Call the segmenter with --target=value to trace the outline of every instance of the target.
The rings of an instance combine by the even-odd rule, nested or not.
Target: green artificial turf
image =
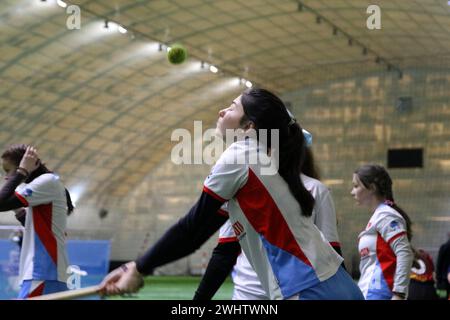
[[[136,294],[119,297],[111,297],[107,299],[114,300],[132,299],[143,300],[191,300],[200,282],[201,277],[185,276],[149,276],[145,278],[145,286]],[[230,300],[232,295],[233,285],[229,277],[214,296],[213,300]]]

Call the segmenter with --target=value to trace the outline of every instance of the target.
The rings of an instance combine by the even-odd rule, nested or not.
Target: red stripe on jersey
[[[225,237],[223,238],[219,238],[218,243],[223,243],[236,242],[238,241],[237,237]]]
[[[220,202],[224,202],[228,201],[226,200],[221,197],[205,186],[203,188],[203,192],[207,193],[208,194],[217,200],[219,200]]]
[[[263,235],[268,242],[277,247],[295,256],[308,265],[312,265],[298,244],[282,214],[268,191],[262,183],[253,172],[249,169],[248,179],[246,184],[238,191],[236,198],[243,212],[251,224],[259,234]]]
[[[383,275],[391,291],[393,290],[394,278],[396,267],[396,256],[395,254],[389,245],[377,231],[376,255],[382,270]]]
[[[39,296],[41,296],[43,293],[45,285],[45,283],[44,281],[36,287],[33,291],[29,293],[28,298]]]
[[[338,242],[330,242],[330,245],[333,247],[341,247],[341,244]]]
[[[52,230],[52,204],[46,204],[33,207],[33,218],[34,228],[36,233],[52,259],[55,264],[57,264],[57,242]]]
[[[228,212],[222,209],[220,209],[216,212],[219,214],[223,216],[227,217],[229,216]]]
[[[25,207],[28,207],[29,205],[27,200],[21,195],[17,192],[15,192],[16,197],[22,202],[22,205],[23,203]]]
[[[389,244],[390,244],[396,239],[406,234],[406,232],[401,232],[397,234],[390,238],[387,242]]]

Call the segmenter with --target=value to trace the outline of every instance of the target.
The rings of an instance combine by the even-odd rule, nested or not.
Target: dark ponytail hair
[[[67,215],[69,215],[73,212],[75,208],[72,201],[69,191],[68,191],[66,187],[65,189],[66,199],[68,212]]]
[[[300,172],[305,159],[306,146],[306,142],[299,124],[291,118],[283,102],[277,96],[264,89],[252,88],[242,92],[241,101],[245,115],[248,120],[254,123],[257,134],[259,129],[266,129],[268,138],[267,147],[271,149],[271,130],[275,129],[279,131],[279,167],[278,172],[288,185],[290,190],[302,209],[302,215],[307,217],[311,216],[314,205],[314,198],[307,190],[301,181]]]
[[[366,188],[370,189],[372,185],[375,187],[376,194],[381,197],[385,199],[385,204],[390,206],[398,212],[399,212],[404,219],[406,223],[407,234],[408,240],[412,240],[412,232],[411,228],[412,222],[406,212],[402,209],[395,203],[393,194],[392,185],[392,180],[385,168],[383,166],[374,164],[368,164],[360,167],[355,172],[361,182]]]
[[[9,146],[7,150],[2,153],[1,158],[6,159],[12,162],[15,166],[19,166],[20,163],[27,149],[28,145],[24,144],[14,144]],[[29,183],[35,179],[39,176],[46,173],[52,173],[41,161],[39,167],[31,173],[25,182]],[[73,212],[74,208],[70,195],[67,189],[65,189],[66,199],[68,211],[68,216]]]
[[[320,181],[320,172],[318,168],[315,163],[314,158],[312,151],[310,147],[305,148],[305,159],[302,167],[301,168],[301,173],[309,177],[316,179]]]

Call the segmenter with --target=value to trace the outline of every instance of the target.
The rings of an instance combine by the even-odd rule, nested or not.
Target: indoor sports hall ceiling
[[[2,148],[13,142],[35,143],[49,167],[61,173],[71,188],[83,188],[86,194],[99,193],[124,197],[153,168],[170,155],[172,131],[177,128],[192,128],[194,120],[202,120],[210,126],[214,125],[218,110],[229,103],[245,86],[245,79],[280,94],[330,80],[381,70],[388,68],[400,76],[402,71],[410,67],[450,68],[450,6],[447,0],[394,0],[386,1],[336,0],[307,0],[301,1],[275,0],[76,0],[63,2],[54,0],[1,0],[0,6],[0,141]],[[165,56],[166,45],[181,42],[189,51],[189,59],[181,65],[170,65]],[[375,3],[381,7],[381,30],[370,30],[366,27],[367,7]],[[81,15],[80,29],[69,30],[67,24],[72,15],[63,6],[78,5]],[[210,71],[211,64],[218,68],[217,74]],[[126,33],[119,32],[117,23],[126,29]],[[440,64],[434,64],[438,56]],[[105,19],[109,21],[106,30]]]

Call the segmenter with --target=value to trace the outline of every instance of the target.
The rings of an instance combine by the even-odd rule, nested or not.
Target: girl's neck
[[[375,197],[369,206],[369,209],[370,207],[372,214],[377,209],[380,204],[384,203],[385,199],[379,198],[377,197],[376,199]]]

